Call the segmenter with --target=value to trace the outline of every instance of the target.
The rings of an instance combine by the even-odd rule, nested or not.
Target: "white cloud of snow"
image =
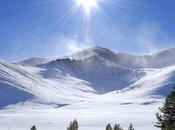
[[[53,41],[54,43],[55,56],[57,55],[58,57],[60,50],[61,50],[64,55],[66,55],[70,54],[75,53],[82,50],[90,47],[94,45],[93,44],[89,42],[90,43],[83,43],[77,38],[79,37],[75,35],[73,36],[69,36],[61,35]]]
[[[99,26],[94,33],[94,38],[101,44],[107,48],[113,49],[116,51],[127,51],[131,53],[141,53],[139,54],[147,53],[151,53],[163,48],[172,47],[174,44],[175,46],[175,39],[172,37],[171,36],[168,31],[165,30],[159,23],[151,22],[144,22],[138,25],[125,25],[127,26],[122,25],[118,26],[114,24],[115,25],[110,25],[110,27],[107,27],[105,26],[101,28]],[[99,38],[100,36],[100,40]]]

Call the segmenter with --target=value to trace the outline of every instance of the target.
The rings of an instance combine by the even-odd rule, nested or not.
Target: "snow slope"
[[[91,84],[91,85],[96,92],[101,93],[105,93],[107,92],[121,89],[144,76],[145,76],[145,72],[140,70],[134,70],[119,66],[119,65],[111,63],[110,61],[105,60],[98,56],[94,55],[84,60],[72,60],[68,58],[66,59],[60,59],[41,66],[46,70],[41,73],[45,78],[49,78],[50,79],[59,77],[61,75],[69,75],[76,78],[84,80]]]
[[[149,55],[140,56],[123,53],[116,53],[104,48],[98,47],[94,47],[82,51],[72,55],[56,59],[30,59],[14,64],[3,61],[0,61],[0,129],[6,129],[21,130],[28,129],[35,123],[39,129],[46,130],[52,129],[54,130],[58,129],[62,130],[65,129],[69,122],[75,118],[77,118],[80,124],[80,130],[88,130],[93,129],[100,130],[104,129],[107,123],[120,123],[126,130],[130,123],[134,123],[135,129],[150,130],[154,130],[158,129],[153,126],[156,120],[155,118],[155,114],[164,101],[166,95],[170,92],[175,81],[175,48],[165,50]]]
[[[16,65],[3,62],[0,62],[0,84],[1,82],[0,90],[1,94],[1,99],[3,99],[3,102],[9,102],[5,100],[10,100],[5,96],[9,95],[10,90],[12,94],[11,97],[14,96],[20,99],[22,99],[15,102],[11,102],[13,103],[17,103],[23,101],[23,99],[29,99],[24,97],[28,96],[30,100],[32,98],[35,102],[52,103],[52,102],[56,104],[68,104],[76,101],[80,101],[87,97],[92,96],[95,92],[92,88],[87,85],[85,85],[89,83],[72,77],[66,76],[58,78],[60,79],[54,80],[44,79],[41,75],[37,74],[38,72],[43,71],[43,69],[19,66]],[[0,102],[3,108],[4,107],[2,102]],[[70,96],[72,97],[68,97],[68,95]],[[13,97],[12,100],[14,100]],[[63,82],[64,84],[61,83]],[[9,105],[11,104],[6,104]]]
[[[50,58],[52,59],[46,58],[28,58],[30,59],[26,59],[18,62],[15,64],[26,66],[34,66],[42,64],[45,64],[55,59],[53,58],[54,59]]]

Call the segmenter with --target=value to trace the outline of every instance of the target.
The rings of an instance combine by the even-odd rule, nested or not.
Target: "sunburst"
[[[90,14],[92,10],[93,9],[98,7],[98,0],[76,0],[77,5],[83,7],[83,8],[87,14]]]

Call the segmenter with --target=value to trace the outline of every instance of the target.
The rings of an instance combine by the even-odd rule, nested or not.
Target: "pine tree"
[[[106,130],[113,130],[111,126],[111,124],[109,124],[106,126]]]
[[[120,125],[121,124],[115,124],[114,126],[114,130],[123,130]]]
[[[174,85],[173,91],[168,95],[166,99],[163,107],[162,108],[158,108],[160,109],[160,113],[156,113],[156,116],[158,121],[155,126],[159,128],[161,128],[161,130],[175,130],[175,87]]]
[[[68,128],[67,126],[67,130],[78,130],[79,124],[78,126],[78,121],[75,119],[72,123],[71,121]]]
[[[79,124],[78,126],[78,121],[75,119],[73,122],[73,130],[78,130]]]
[[[132,124],[131,123],[128,129],[129,130],[134,130],[134,128]]]
[[[36,126],[34,126],[36,125],[32,126],[30,130],[37,130]]]

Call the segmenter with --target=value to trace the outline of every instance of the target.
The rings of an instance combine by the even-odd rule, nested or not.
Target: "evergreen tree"
[[[134,128],[132,124],[131,123],[128,129],[129,130],[134,130]]]
[[[109,124],[106,126],[106,130],[113,130],[111,126],[111,124]]]
[[[32,126],[30,130],[37,130],[36,126],[34,126],[36,125]]]
[[[75,119],[72,123],[71,121],[68,128],[67,126],[67,130],[78,130],[79,124],[78,126],[78,121]]]
[[[78,121],[75,119],[73,122],[73,130],[78,130],[79,124],[78,126]]]
[[[120,125],[121,124],[115,124],[114,126],[114,130],[123,130]]]
[[[160,113],[157,113],[156,116],[158,121],[155,126],[159,128],[161,128],[161,130],[175,130],[175,87],[174,85],[173,91],[168,95],[166,99],[163,107],[162,108],[158,108],[160,109]]]

